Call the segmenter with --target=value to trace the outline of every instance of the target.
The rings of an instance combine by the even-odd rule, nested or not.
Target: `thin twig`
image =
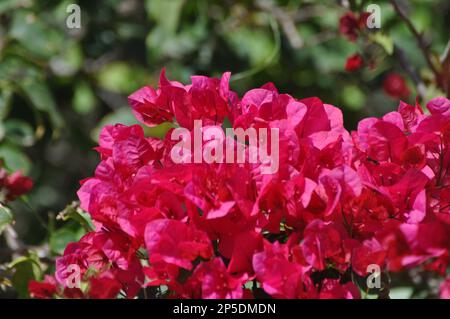
[[[263,61],[263,63],[249,70],[238,73],[233,75],[230,81],[231,82],[237,81],[242,79],[248,77],[252,76],[263,70],[267,67],[272,63],[279,52],[281,45],[281,38],[279,28],[276,19],[271,16],[269,16],[270,25],[272,29],[274,36],[274,40],[275,44],[273,49],[269,56]]]
[[[319,45],[332,39],[335,39],[339,34],[335,31],[331,30],[327,30],[320,33],[319,33],[310,39],[309,38],[305,46],[306,47],[310,47],[314,46]]]
[[[304,8],[299,8],[299,10],[293,13],[292,16],[293,21],[297,23],[306,21],[306,20],[322,15],[324,11],[328,9],[326,6],[318,5],[314,5],[316,6],[312,6]]]
[[[399,48],[398,45],[394,45],[394,51],[393,53],[395,57],[399,60],[400,64],[402,67],[412,80],[421,99],[424,100],[426,95],[426,87],[422,80],[418,74],[415,69],[409,61],[403,49]]]
[[[409,30],[412,32],[416,39],[419,47],[422,52],[429,67],[432,71],[435,76],[437,83],[439,83],[439,73],[432,61],[430,53],[428,49],[428,45],[425,42],[422,35],[416,28],[412,23],[408,16],[403,11],[395,0],[390,0],[391,3],[396,11],[400,17],[406,24]]]
[[[270,0],[260,0],[256,2],[257,7],[273,15],[278,22],[281,26],[286,37],[293,48],[296,49],[303,47],[304,43],[302,38],[299,34],[297,30],[295,22],[292,16],[284,10],[276,5]]]

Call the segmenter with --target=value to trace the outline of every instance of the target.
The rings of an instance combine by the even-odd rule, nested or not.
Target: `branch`
[[[395,0],[390,0],[391,3],[396,11],[400,17],[406,24],[410,31],[412,32],[416,39],[419,47],[422,52],[429,67],[432,71],[436,79],[436,82],[439,83],[440,74],[439,73],[432,61],[430,53],[428,50],[428,46],[424,40],[421,33],[416,29],[407,15],[403,11]]]
[[[303,22],[311,18],[317,17],[322,15],[324,11],[328,9],[328,7],[320,5],[317,5],[308,7],[303,7],[299,10],[293,13],[292,16],[293,21],[299,23],[299,22]]]
[[[396,45],[394,45],[394,51],[393,53],[395,57],[399,60],[400,64],[402,67],[412,80],[421,99],[424,100],[426,95],[426,87],[422,80],[412,65],[409,61],[404,51]]]
[[[272,14],[281,26],[290,44],[294,49],[298,49],[304,46],[304,42],[302,38],[297,31],[295,23],[293,17],[281,8],[276,6],[272,1],[268,0],[260,0],[255,3],[260,9]]]
[[[324,31],[318,34],[310,39],[308,39],[308,42],[306,46],[309,47],[322,44],[323,43],[332,39],[334,39],[340,35],[335,31],[331,30],[327,30],[329,31]]]

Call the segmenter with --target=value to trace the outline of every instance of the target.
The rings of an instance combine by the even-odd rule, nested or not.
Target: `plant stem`
[[[412,66],[407,57],[403,49],[397,46],[399,45],[394,45],[394,56],[399,60],[400,64],[405,71],[409,76],[413,82],[416,88],[417,92],[422,100],[424,100],[426,95],[426,89],[425,85],[413,66]]]
[[[429,67],[433,73],[438,84],[440,83],[440,76],[438,71],[432,61],[430,53],[428,49],[428,45],[425,42],[422,35],[416,28],[408,17],[395,0],[389,0],[393,6],[395,10],[403,21],[404,21],[408,28],[413,34],[417,41],[419,47],[422,52],[427,63]]]

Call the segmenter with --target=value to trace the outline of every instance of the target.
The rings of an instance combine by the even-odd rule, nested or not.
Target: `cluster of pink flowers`
[[[94,176],[83,181],[78,193],[82,208],[91,214],[96,230],[88,233],[78,242],[69,244],[62,257],[57,259],[55,277],[49,276],[42,283],[30,282],[31,296],[43,298],[57,295],[67,297],[113,298],[120,294],[129,298],[135,297],[143,287],[160,287],[160,296],[170,298],[254,298],[265,296],[276,298],[360,298],[361,294],[354,278],[366,278],[368,265],[377,264],[382,271],[399,272],[415,266],[442,276],[441,296],[448,297],[450,280],[445,278],[449,261],[450,231],[450,100],[436,97],[427,104],[428,114],[419,106],[400,102],[399,109],[380,118],[366,118],[359,123],[357,131],[349,132],[343,127],[343,116],[338,107],[323,103],[318,97],[299,99],[279,93],[272,83],[249,91],[241,98],[229,89],[229,72],[220,79],[194,75],[189,85],[167,80],[163,72],[157,89],[146,86],[130,96],[129,101],[135,115],[144,125],[152,126],[168,121],[189,129],[198,118],[208,125],[222,126],[225,119],[235,128],[279,128],[280,167],[277,173],[261,175],[259,163],[174,164],[169,154],[174,142],[167,136],[162,140],[145,136],[142,126],[108,125],[100,133],[98,152],[102,158]],[[81,285],[69,288],[67,282],[73,280],[73,264],[78,267]]]

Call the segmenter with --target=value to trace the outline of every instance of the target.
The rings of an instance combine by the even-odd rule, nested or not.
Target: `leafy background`
[[[80,180],[91,175],[98,161],[98,156],[93,150],[100,127],[107,123],[136,123],[127,105],[127,95],[145,84],[156,85],[161,67],[166,67],[169,78],[188,83],[191,74],[219,75],[226,70],[233,73],[231,88],[239,93],[270,81],[275,83],[281,92],[287,92],[297,97],[319,96],[326,102],[342,107],[347,129],[354,129],[361,117],[377,115],[396,109],[398,102],[388,97],[382,90],[383,79],[388,72],[403,72],[392,52],[394,43],[403,49],[425,83],[427,97],[442,94],[435,83],[413,36],[388,1],[376,1],[381,8],[382,29],[373,34],[371,43],[350,42],[338,33],[339,17],[349,10],[339,1],[281,0],[277,1],[189,0],[113,0],[93,1],[1,0],[0,5],[0,157],[9,171],[21,170],[33,178],[35,186],[30,194],[12,203],[9,210],[0,209],[0,233],[11,223],[13,232],[4,232],[0,236],[0,297],[28,297],[27,283],[30,278],[41,279],[44,273],[52,271],[55,257],[61,254],[67,242],[78,240],[89,226],[89,219],[74,203]],[[399,1],[416,27],[424,35],[435,60],[444,52],[449,37],[450,5],[448,1]],[[345,71],[344,67],[347,56],[362,50],[376,58],[376,66],[351,73]],[[77,2],[81,8],[81,29],[66,28],[67,5]],[[397,289],[390,297],[423,297],[420,286],[434,284],[431,277],[413,287]],[[357,10],[366,7],[369,1],[342,1]],[[416,93],[413,83],[407,79],[412,92],[408,102],[413,103]],[[149,133],[157,136],[163,134],[164,128],[156,128]]]

